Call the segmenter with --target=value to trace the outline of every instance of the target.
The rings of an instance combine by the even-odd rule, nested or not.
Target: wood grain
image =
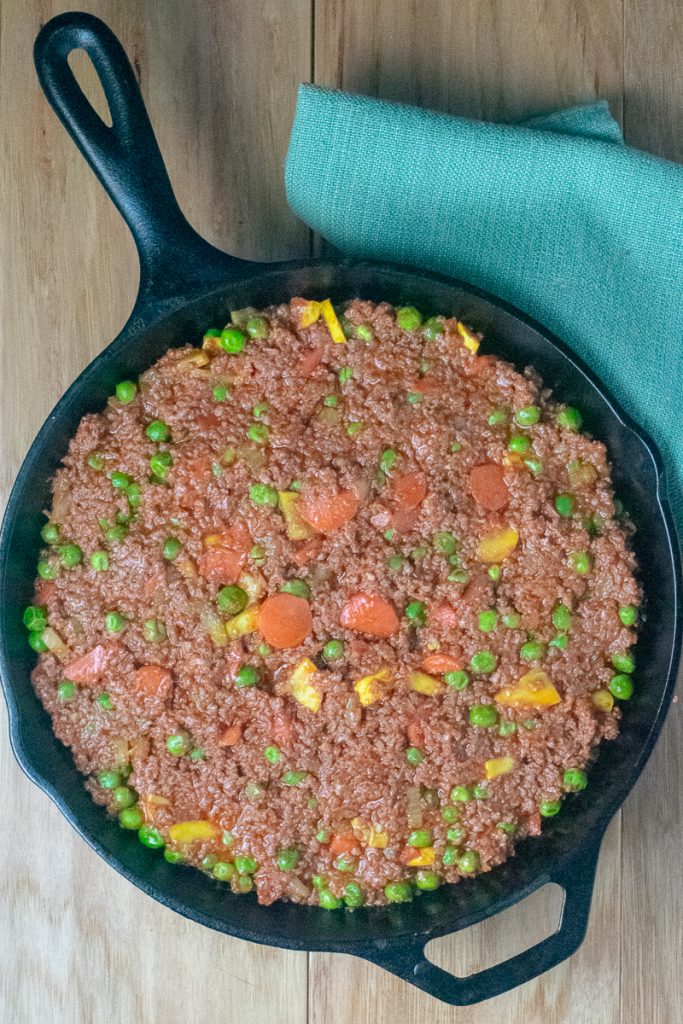
[[[298,80],[310,80],[483,118],[511,118],[595,97],[606,97],[632,143],[675,159],[683,159],[683,6],[673,0],[399,0],[92,0],[78,5],[106,19],[133,58],[174,186],[192,223],[213,242],[244,257],[266,259],[307,254],[310,235],[286,208],[281,174]],[[211,933],[157,905],[114,874],[81,842],[47,799],[20,774],[7,745],[4,705],[0,713],[0,926],[0,1021],[15,1024],[179,1024],[187,1019],[245,1024],[394,1024],[395,1020],[487,1024],[519,1020],[537,1024],[680,1024],[683,988],[679,966],[683,957],[679,856],[683,822],[683,728],[676,704],[651,762],[604,842],[587,940],[574,958],[537,981],[479,1007],[453,1011],[365,962],[339,956],[305,955],[255,947]],[[138,274],[134,247],[120,219],[42,98],[31,64],[31,46],[41,23],[72,4],[47,0],[0,0],[0,135],[4,189],[0,190],[0,309],[3,323],[0,351],[0,484],[2,500],[34,433],[64,388],[124,323],[133,301]],[[558,913],[557,893],[547,890],[489,923],[430,945],[430,957],[447,969],[464,974],[512,954],[552,929]]]

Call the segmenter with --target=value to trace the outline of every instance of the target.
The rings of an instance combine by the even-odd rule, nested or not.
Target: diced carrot
[[[414,510],[421,504],[428,492],[426,478],[420,472],[412,472],[398,475],[392,478],[391,485],[392,498],[398,510]]]
[[[441,394],[442,386],[438,380],[431,376],[425,376],[420,378],[411,385],[410,390],[419,394],[427,396],[433,396]]]
[[[422,667],[426,672],[438,675],[448,672],[461,670],[464,666],[464,662],[461,656],[444,652],[435,652],[426,656],[422,662]]]
[[[253,541],[245,524],[238,523],[226,530],[219,533],[211,534],[204,538],[205,550],[198,560],[198,570],[201,576],[221,584],[234,584],[240,576]]]
[[[238,722],[231,725],[224,729],[219,738],[219,745],[224,747],[237,745],[242,737],[242,724]]]
[[[299,359],[297,366],[297,371],[301,376],[306,377],[311,375],[321,362],[325,351],[324,345],[320,344],[312,348],[305,350]]]
[[[299,512],[302,518],[312,526],[317,532],[326,534],[335,531],[355,517],[359,507],[359,498],[353,490],[342,490],[334,492],[315,492],[306,489],[302,494],[302,499],[299,505]]]
[[[115,652],[113,645],[98,645],[90,651],[69,664],[64,671],[65,677],[70,681],[87,685],[94,683],[99,679],[105,670],[110,659]]]
[[[481,375],[497,363],[496,357],[490,354],[475,356],[466,360],[463,365],[463,372],[467,377],[476,377]]]
[[[398,631],[399,621],[393,606],[378,594],[357,592],[351,596],[341,610],[340,623],[346,628],[355,630],[376,636],[387,637]]]
[[[267,598],[260,607],[258,621],[258,628],[266,642],[276,649],[286,649],[300,646],[312,630],[312,618],[309,602],[302,598],[288,593],[278,593]]]
[[[141,667],[136,670],[134,678],[135,688],[139,691],[151,697],[157,696],[163,699],[170,695],[173,687],[173,679],[171,673],[155,663]]]
[[[56,584],[54,581],[44,580],[39,580],[36,586],[36,596],[38,604],[46,604],[56,595]]]
[[[410,745],[422,748],[426,739],[422,727],[418,721],[411,721],[406,728],[406,735]]]
[[[290,557],[297,566],[304,566],[317,557],[322,547],[322,538],[318,536],[295,546]]]
[[[407,865],[415,856],[416,852],[415,848],[411,847],[405,847],[399,854],[399,859],[402,863]]]
[[[510,493],[505,482],[503,468],[495,463],[485,463],[474,467],[469,474],[469,486],[470,492],[480,506],[490,511],[496,511],[505,507],[510,499]]]
[[[354,834],[338,834],[333,837],[328,848],[330,852],[334,857],[344,853],[349,854],[360,852],[358,841]]]
[[[443,601],[430,606],[428,613],[428,617],[430,625],[446,630],[455,628],[458,622],[458,617],[457,613],[450,603]]]

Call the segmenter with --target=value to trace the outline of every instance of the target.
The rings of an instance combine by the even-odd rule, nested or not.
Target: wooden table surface
[[[120,37],[134,61],[174,186],[188,217],[212,242],[246,258],[270,259],[308,255],[313,240],[285,205],[282,171],[298,82],[307,80],[487,118],[514,117],[579,101],[606,98],[632,144],[683,161],[683,6],[676,0],[146,0],[94,0],[81,6],[103,17]],[[442,1005],[376,967],[350,957],[289,952],[245,944],[187,922],[135,890],[89,850],[43,794],[23,777],[9,751],[2,704],[0,730],[0,1021],[10,1024],[185,1024],[393,1024],[397,1021],[472,1024],[679,1024],[683,1020],[681,876],[683,730],[679,705],[673,707],[660,742],[638,785],[613,823],[604,842],[587,939],[575,958],[510,994],[462,1011]],[[138,275],[134,247],[120,219],[42,97],[32,68],[31,45],[41,24],[69,5],[49,0],[1,0],[1,310],[2,314],[0,438],[3,499],[38,426],[71,380],[116,334],[129,314]],[[467,974],[529,945],[552,930],[558,915],[558,893],[549,890],[468,933],[435,942],[430,955],[443,966]]]

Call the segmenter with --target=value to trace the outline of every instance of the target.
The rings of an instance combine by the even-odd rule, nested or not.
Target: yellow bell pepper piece
[[[217,838],[221,834],[221,830],[218,826],[211,822],[206,820],[194,820],[177,823],[171,826],[168,831],[170,839],[174,842],[181,844],[187,844],[200,841],[206,841]]]
[[[279,506],[285,521],[287,536],[292,540],[305,540],[312,536],[314,532],[312,528],[303,520],[298,511],[297,504],[300,498],[300,494],[295,491],[278,491]]]
[[[479,560],[487,564],[493,564],[501,562],[511,554],[517,546],[519,541],[519,533],[513,528],[505,528],[486,535],[480,539],[477,553]]]
[[[480,341],[465,325],[458,321],[457,326],[458,333],[462,339],[464,345],[472,354],[476,354],[480,346]]]
[[[259,605],[254,605],[228,620],[225,624],[225,629],[227,637],[232,639],[255,632],[258,627]]]
[[[361,678],[354,684],[354,688],[359,697],[360,702],[362,706],[366,707],[383,698],[391,688],[394,683],[389,670],[385,668],[373,674]]]
[[[494,697],[497,702],[505,706],[541,708],[558,704],[561,700],[561,696],[546,673],[542,670],[532,670],[519,678],[518,682],[499,691]]]
[[[503,457],[502,461],[505,467],[508,468],[521,469],[524,464],[522,457],[517,453],[514,452],[510,453],[506,453]]]
[[[428,674],[417,671],[410,674],[410,678],[411,688],[417,692],[426,695],[434,695],[445,689],[445,684],[440,680]]]
[[[355,818],[350,822],[358,839],[366,845],[372,848],[384,849],[388,846],[389,838],[387,833],[372,826],[367,826],[363,824],[360,818]]]
[[[321,303],[316,301],[310,300],[299,315],[299,323],[301,328],[309,327],[318,320],[321,314]]]
[[[512,757],[506,756],[507,757],[495,758],[486,760],[484,764],[485,772],[485,779],[491,780],[508,773],[514,769],[516,762]]]
[[[591,702],[597,709],[603,712],[610,712],[614,705],[614,699],[611,693],[605,689],[599,689],[591,694]]]
[[[418,851],[415,857],[408,861],[408,865],[414,867],[428,867],[434,864],[435,858],[435,851],[433,847],[424,847]]]
[[[340,323],[330,300],[325,298],[320,304],[322,315],[326,323],[333,342],[337,344],[345,344],[347,341]]]
[[[309,658],[303,658],[296,666],[289,679],[289,690],[294,699],[314,713],[318,713],[322,700],[322,694],[310,681],[317,675],[318,671],[314,663]]]

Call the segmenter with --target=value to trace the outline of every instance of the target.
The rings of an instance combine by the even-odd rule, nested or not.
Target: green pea
[[[462,444],[457,441],[451,443],[449,449],[451,453],[456,453],[462,450]]]
[[[452,806],[445,806],[441,812],[441,819],[447,824],[453,824],[458,819],[459,813],[458,809]]]
[[[258,506],[269,506],[275,508],[278,506],[279,502],[278,494],[276,489],[266,484],[260,483],[252,484],[249,490],[249,496],[251,501]]]
[[[635,670],[635,661],[632,655],[627,652],[618,652],[613,655],[611,659],[611,664],[618,672],[630,674]]]
[[[396,320],[397,324],[402,330],[409,331],[413,331],[420,327],[422,323],[422,316],[416,308],[411,306],[405,306],[396,309]]]
[[[238,892],[245,894],[253,890],[254,884],[252,878],[248,875],[238,875],[234,883]]]
[[[345,651],[345,646],[342,640],[336,639],[330,639],[324,646],[322,650],[322,656],[325,662],[329,663],[337,661],[344,657]]]
[[[28,638],[28,644],[36,653],[44,653],[48,650],[47,646],[42,638],[42,630],[37,630],[33,631],[29,631]]]
[[[250,549],[249,556],[257,565],[263,565],[266,561],[266,552],[264,547],[260,545],[255,545]]]
[[[128,404],[133,401],[137,392],[137,385],[132,381],[126,380],[117,384],[115,391],[117,399],[123,404]]]
[[[558,411],[556,415],[556,422],[562,428],[575,432],[579,431],[582,425],[582,417],[578,409],[568,406]]]
[[[387,900],[391,903],[399,903],[410,902],[413,897],[412,888],[409,882],[403,881],[389,882],[385,887],[384,892]]]
[[[448,686],[457,691],[460,691],[466,688],[469,682],[469,676],[467,672],[463,670],[457,670],[453,671],[449,671],[444,674],[444,680]]]
[[[555,648],[565,650],[568,646],[568,638],[566,634],[559,634],[549,642],[549,646]]]
[[[107,527],[104,531],[104,540],[109,544],[113,544],[121,542],[127,536],[128,530],[125,525],[116,525],[118,526]]]
[[[116,611],[111,611],[106,613],[104,623],[106,631],[110,633],[120,633],[124,628],[126,623],[123,615]]]
[[[363,430],[364,426],[363,421],[352,421],[347,424],[346,430],[347,434],[352,437],[359,433]]]
[[[297,866],[300,859],[300,854],[298,850],[294,848],[284,848],[279,851],[276,858],[277,867],[282,871],[293,871]]]
[[[151,849],[162,849],[165,845],[164,840],[160,832],[152,826],[144,825],[138,831],[138,837],[140,842],[145,846]]]
[[[543,800],[539,806],[539,811],[542,817],[552,817],[558,814],[561,808],[561,800]]]
[[[168,735],[166,742],[166,748],[168,753],[176,757],[182,756],[188,753],[191,748],[191,741],[189,735],[185,732]]]
[[[415,879],[415,884],[418,889],[424,891],[432,891],[438,888],[441,883],[441,878],[439,874],[433,870],[421,869],[416,872]]]
[[[169,452],[161,451],[154,454],[149,461],[150,469],[154,476],[164,480],[173,464],[173,457]]]
[[[421,393],[412,391],[414,392],[408,392],[406,396],[406,400],[409,404],[416,405],[421,403],[423,399],[423,395]]]
[[[172,850],[165,846],[163,853],[164,859],[170,864],[180,864],[184,863],[184,859],[183,855],[180,851]]]
[[[77,686],[74,682],[67,680],[63,680],[57,687],[57,697],[60,702],[67,703],[74,699],[77,695]]]
[[[328,889],[324,888],[319,891],[319,904],[323,909],[330,910],[336,910],[342,906],[342,901],[334,896]]]
[[[458,546],[458,542],[452,533],[447,531],[436,532],[433,538],[433,545],[436,550],[447,556],[454,554]]]
[[[450,800],[454,802],[468,802],[471,798],[471,792],[467,787],[460,785],[453,787],[450,793]]]
[[[213,387],[212,396],[215,401],[221,403],[225,401],[228,397],[229,392],[227,387],[223,384],[219,384]]]
[[[334,860],[334,868],[338,871],[346,873],[355,871],[357,866],[357,860],[347,854],[343,853]]]
[[[169,426],[163,421],[158,419],[153,421],[146,427],[146,436],[152,441],[156,443],[167,441],[170,439],[171,434]]]
[[[339,384],[342,386],[352,379],[353,375],[353,368],[346,366],[348,367],[343,367],[339,370],[338,375]]]
[[[138,805],[125,807],[120,810],[118,817],[119,823],[124,829],[138,831],[144,824],[144,814]]]
[[[580,769],[575,768],[566,770],[563,776],[563,784],[570,790],[576,792],[582,791],[587,787],[588,779],[586,772]]]
[[[569,553],[568,559],[570,565],[578,575],[586,575],[590,572],[592,565],[591,556],[584,551],[573,551]]]
[[[211,871],[215,865],[217,861],[217,857],[212,854],[203,857],[201,861],[201,866],[206,870]]]
[[[110,481],[113,487],[117,489],[124,489],[132,482],[132,478],[124,472],[118,471],[113,471],[110,475]]]
[[[269,439],[269,429],[267,425],[263,423],[253,423],[249,428],[247,432],[248,438],[253,442],[257,444],[265,444]]]
[[[264,748],[264,757],[269,764],[273,765],[278,764],[282,756],[280,749],[274,745]]]
[[[112,792],[112,801],[115,808],[119,810],[130,807],[137,802],[137,795],[129,786],[116,786]]]
[[[539,660],[543,657],[545,650],[545,645],[539,642],[533,641],[525,642],[520,649],[520,656],[522,660],[531,662]]]
[[[463,569],[454,569],[447,577],[448,581],[465,585],[469,582],[469,573]]]
[[[488,650],[483,650],[475,653],[472,657],[470,663],[470,667],[473,672],[477,674],[490,674],[497,668],[497,656]]]
[[[344,893],[344,901],[347,907],[361,907],[364,903],[364,896],[361,888],[359,884],[355,882],[350,882],[345,886]]]
[[[338,396],[334,395],[327,395],[323,400],[323,404],[327,407],[332,408],[336,408],[338,405]]]
[[[534,458],[528,458],[524,460],[524,464],[534,477],[538,477],[543,471],[544,465],[542,460]]]
[[[356,327],[356,335],[358,339],[366,343],[372,342],[374,338],[374,332],[372,327],[367,324],[361,324]]]
[[[471,874],[477,871],[480,866],[480,858],[478,852],[471,850],[466,850],[459,858],[457,864],[461,873],[466,874]]]
[[[634,686],[631,677],[625,674],[617,674],[612,677],[608,685],[608,688],[614,697],[620,700],[627,700],[632,697],[634,690]]]
[[[248,875],[255,873],[258,867],[258,863],[253,857],[246,855],[237,855],[234,859],[235,866],[239,874]]]
[[[327,844],[330,840],[330,833],[328,829],[320,829],[316,834],[315,838],[319,843],[323,844]]]
[[[96,571],[107,571],[109,568],[109,557],[107,551],[96,551],[91,556],[91,567]]]
[[[436,317],[431,317],[424,323],[422,332],[425,339],[429,341],[434,341],[438,339],[441,334],[443,334],[445,329],[443,323],[439,321]]]
[[[290,594],[309,600],[311,596],[311,590],[309,585],[302,579],[292,579],[285,582],[280,588],[281,592]]]
[[[425,546],[419,546],[414,548],[410,552],[410,558],[414,561],[418,561],[425,557],[430,553],[430,549]]]
[[[23,616],[23,624],[30,630],[43,630],[48,626],[47,610],[46,606],[28,606],[25,610]]]
[[[407,763],[414,767],[418,766],[423,761],[425,756],[422,750],[416,747],[408,747],[405,754]]]
[[[50,564],[47,560],[40,560],[37,564],[37,570],[38,574],[41,579],[50,580],[57,578],[58,573],[57,569]]]
[[[472,705],[469,710],[469,718],[470,724],[476,727],[488,728],[492,727],[498,723],[498,714],[495,708],[489,705],[480,704],[476,705]]]
[[[405,614],[407,619],[413,624],[423,626],[426,624],[426,605],[420,601],[412,601],[405,607]]]
[[[212,870],[213,877],[217,880],[223,882],[229,882],[234,875],[235,871],[234,865],[232,863],[225,861],[217,861]]]
[[[103,710],[110,711],[114,710],[114,705],[112,701],[111,696],[106,692],[101,692],[96,698],[96,702]]]
[[[631,605],[627,605],[619,607],[618,615],[620,620],[624,626],[632,626],[636,623],[638,614],[635,606]]]
[[[48,522],[41,528],[41,537],[45,543],[52,546],[58,543],[60,538],[60,527],[57,523]]]
[[[554,500],[554,506],[557,513],[563,517],[571,517],[575,510],[576,504],[575,497],[571,494],[567,493],[557,494]]]
[[[398,571],[405,565],[406,559],[399,555],[391,555],[387,560],[387,567],[393,571]]]
[[[503,821],[497,823],[496,828],[505,833],[510,834],[514,834],[517,830],[518,827],[516,823],[510,822],[501,822]]]
[[[509,721],[505,721],[500,723],[499,727],[498,732],[501,737],[505,737],[514,734],[516,731],[516,723]]]
[[[227,830],[222,833],[222,841],[223,845],[229,846],[233,845],[234,841],[234,834],[230,831]]]
[[[203,747],[194,747],[190,752],[189,756],[191,761],[196,762],[194,763],[204,760],[206,756],[205,751]]]
[[[113,789],[120,785],[121,779],[119,772],[112,770],[107,770],[98,773],[97,780],[100,787],[104,789]]]
[[[235,686],[238,688],[245,688],[255,686],[260,682],[261,675],[259,669],[253,665],[243,664],[238,670],[235,677]]]
[[[520,426],[526,427],[534,425],[540,420],[540,411],[539,407],[532,405],[531,405],[520,408],[515,414],[514,418],[516,423]]]
[[[571,628],[572,622],[572,617],[569,608],[564,604],[561,603],[556,605],[552,613],[552,622],[556,629],[560,631],[565,632]]]
[[[157,643],[164,641],[167,637],[167,631],[164,621],[151,619],[145,621],[143,625],[143,636],[148,642]]]
[[[222,349],[230,354],[238,354],[242,352],[245,346],[246,338],[242,331],[234,327],[228,327],[221,332],[220,343]]]
[[[533,719],[527,719],[522,722],[522,726],[529,731],[533,731],[536,727],[537,722]]]
[[[67,544],[59,548],[60,560],[63,567],[69,569],[74,568],[81,563],[83,555],[81,548],[77,545],[73,544]]]
[[[495,426],[504,423],[507,419],[507,413],[502,407],[494,410],[487,416],[487,423],[492,426]]]
[[[511,612],[504,615],[502,621],[505,626],[510,629],[519,628],[521,621],[521,615],[517,612]]]
[[[134,509],[138,508],[141,503],[142,488],[140,484],[134,481],[125,488],[125,492],[130,508]]]
[[[486,633],[491,632],[495,629],[498,621],[498,613],[494,610],[486,610],[479,613],[478,618],[478,622],[479,630]]]
[[[496,583],[500,581],[502,574],[502,568],[498,565],[491,565],[487,571],[490,578]]]
[[[249,317],[246,323],[246,331],[250,338],[257,340],[263,340],[268,337],[269,331],[269,325],[267,320],[260,316]]]
[[[284,773],[281,778],[282,785],[293,787],[298,787],[306,778],[309,772],[301,770],[298,771],[294,770],[289,770]]]
[[[170,536],[163,542],[162,552],[163,558],[172,562],[180,553],[183,546],[180,540],[176,537]]]
[[[381,471],[386,474],[390,473],[394,467],[398,458],[398,454],[393,448],[387,448],[380,454],[379,465]]]
[[[248,597],[245,591],[240,587],[236,585],[229,585],[219,589],[216,599],[216,603],[220,611],[231,616],[238,615],[247,605],[248,601]]]
[[[458,848],[448,845],[443,849],[442,860],[443,866],[451,866],[457,863],[459,855]]]
[[[410,831],[407,841],[407,845],[416,848],[422,848],[430,846],[432,842],[432,834],[429,830],[423,829]]]
[[[525,454],[531,449],[531,440],[525,435],[516,434],[511,436],[508,443],[508,450],[520,454]]]
[[[487,799],[490,797],[490,793],[486,786],[478,784],[473,787],[472,792],[473,797],[478,800]]]
[[[100,453],[91,453],[86,460],[86,465],[96,471],[99,472],[103,470],[105,465],[105,459]]]

